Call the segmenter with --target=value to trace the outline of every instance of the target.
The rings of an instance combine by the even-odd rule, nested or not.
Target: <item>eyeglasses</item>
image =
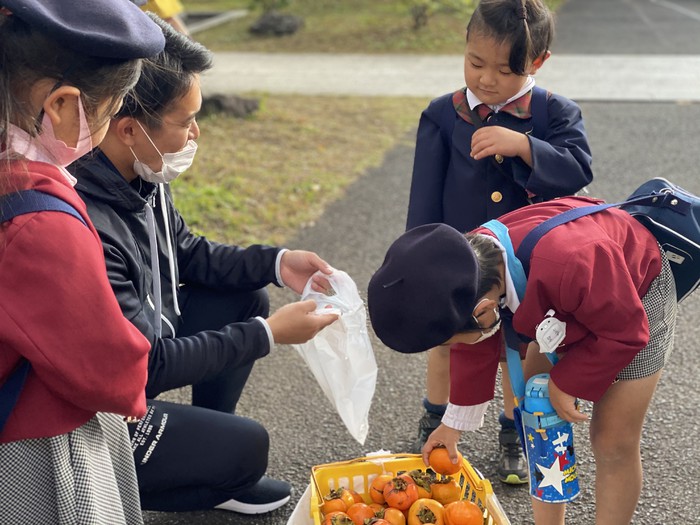
[[[487,332],[493,328],[501,322],[499,316],[495,316],[495,318],[493,322],[487,326],[483,326],[479,323],[479,319],[488,315],[494,310],[487,310],[479,316],[472,315],[472,319],[473,323],[470,322],[469,325],[462,330],[462,332],[478,332],[482,333]]]
[[[496,314],[494,321],[489,325],[484,327],[480,324],[479,319],[484,316],[489,314],[492,310],[488,310],[483,312],[478,316],[472,315],[473,325],[471,322],[461,331],[466,332],[477,332],[482,333],[487,332],[495,327],[499,324],[500,320],[499,316]],[[501,296],[499,299],[499,308],[503,307],[505,303],[505,296]],[[479,304],[488,299],[485,297],[478,302],[474,308],[478,307]]]
[[[496,317],[493,323],[488,326],[484,327],[480,325],[478,317],[471,315],[474,322],[475,327],[469,327],[464,329],[463,332],[476,332],[483,333],[487,332],[497,326],[500,322],[500,318]],[[488,312],[483,312],[482,316],[486,314]]]

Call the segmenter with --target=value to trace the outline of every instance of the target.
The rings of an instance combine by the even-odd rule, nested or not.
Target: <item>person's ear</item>
[[[52,122],[53,131],[56,138],[63,141],[70,147],[75,147],[78,141],[80,130],[79,100],[80,94],[80,90],[73,86],[65,85],[61,85],[47,95],[42,106],[44,112]]]
[[[489,311],[493,311],[493,310],[498,308],[498,302],[490,298],[486,298],[480,302],[474,309],[472,315],[477,318],[478,318],[483,314]]]
[[[547,51],[535,59],[532,63],[530,70],[530,75],[534,75],[544,63],[551,55],[551,51],[547,50]]]
[[[123,117],[114,119],[110,126],[110,133],[113,133],[121,143],[128,147],[133,147],[135,143],[135,137],[140,132],[140,128],[137,125],[132,117]]]

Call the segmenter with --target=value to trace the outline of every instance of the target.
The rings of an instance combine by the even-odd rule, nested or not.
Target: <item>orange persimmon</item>
[[[460,501],[453,502],[445,506],[444,517],[445,525],[483,525],[484,519],[483,513],[480,507],[476,504],[467,500],[458,500]]]
[[[429,465],[436,473],[444,475],[451,475],[456,473],[460,470],[462,462],[462,455],[458,452],[458,462],[453,464],[445,447],[434,447],[429,455]]]

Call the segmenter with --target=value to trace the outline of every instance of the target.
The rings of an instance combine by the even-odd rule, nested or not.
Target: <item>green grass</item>
[[[430,18],[428,25],[416,31],[412,28],[413,22],[407,3],[400,0],[292,0],[291,5],[284,11],[303,17],[305,22],[304,28],[296,34],[282,37],[261,37],[250,34],[248,29],[261,13],[253,11],[244,18],[232,21],[196,35],[197,39],[214,51],[226,50],[272,52],[335,52],[358,53],[419,53],[458,54],[462,52],[466,24],[475,4],[474,0],[464,0],[462,9],[439,12]],[[185,0],[186,9],[191,11],[237,9],[247,7],[247,2],[239,0]],[[559,5],[563,0],[547,0],[552,9]]]
[[[263,96],[261,108],[252,118],[242,120],[220,116],[205,117],[200,122],[201,134],[197,156],[193,167],[171,185],[178,207],[192,229],[214,240],[244,245],[260,242],[281,245],[300,227],[314,222],[328,204],[341,197],[348,186],[371,167],[380,164],[386,151],[401,142],[414,140],[411,133],[428,98],[330,97],[277,96]]]
[[[187,11],[197,12],[198,11],[202,12],[211,11],[211,12],[224,11],[236,9],[248,9],[250,5],[250,2],[246,0],[185,0],[183,3]]]
[[[297,0],[287,11],[293,14],[303,16],[305,23],[304,28],[296,34],[282,37],[257,37],[248,32],[248,28],[260,14],[252,11],[247,17],[227,23],[197,35],[197,39],[214,50],[230,50],[276,52],[344,52],[389,53],[393,52],[434,53],[459,52],[469,8],[462,13],[436,15],[425,30],[415,31],[411,29],[412,20],[406,8],[397,2],[378,2],[370,0],[317,2]]]

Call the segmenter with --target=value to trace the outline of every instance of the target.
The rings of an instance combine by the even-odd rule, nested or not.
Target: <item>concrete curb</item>
[[[215,27],[231,20],[244,17],[248,14],[248,10],[232,10],[220,13],[213,13],[209,16],[203,13],[198,13],[194,12],[188,13],[188,17],[197,19],[202,18],[200,21],[192,22],[188,22],[187,27],[190,34],[194,34]]]
[[[307,54],[276,54],[248,52],[220,52],[215,54],[215,67],[203,77],[204,93],[240,93],[254,91],[317,95],[405,96],[435,97],[464,85],[462,76],[463,60],[462,55],[384,55],[311,53]],[[700,55],[554,55],[537,75],[538,84],[550,90],[579,101],[623,101],[700,102]]]

